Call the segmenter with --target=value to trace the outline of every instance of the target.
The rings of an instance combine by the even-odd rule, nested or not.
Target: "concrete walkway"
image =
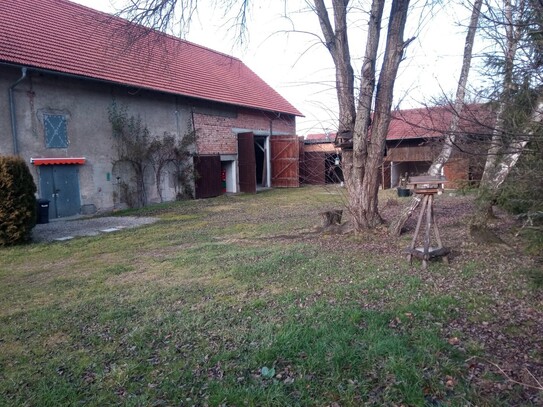
[[[123,229],[134,228],[140,226],[155,223],[159,218],[145,217],[124,216],[122,217],[110,217],[67,219],[54,220],[46,224],[37,224],[32,232],[32,242],[42,242],[63,241],[72,239],[81,236],[96,236],[102,234],[115,232]]]

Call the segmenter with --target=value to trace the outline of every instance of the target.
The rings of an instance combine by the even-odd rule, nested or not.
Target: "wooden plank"
[[[428,201],[426,211],[426,227],[424,245],[424,252],[426,256],[428,252],[430,245],[431,222],[432,218],[433,202],[433,195],[428,195]]]
[[[256,193],[256,164],[254,140],[254,136],[252,132],[242,133],[238,134],[238,158],[239,180],[240,192],[251,193]]]
[[[413,250],[416,244],[416,242],[420,229],[420,228],[428,200],[429,195],[425,195],[422,200],[420,212],[415,231],[412,241],[408,249],[409,250]],[[410,264],[412,263],[412,254],[408,254],[408,258],[407,258]]]
[[[299,183],[302,184],[305,182],[304,172],[306,167],[305,166],[305,147],[304,138],[300,136],[299,139]]]
[[[420,228],[428,200],[428,196],[424,196],[421,203],[421,208],[414,235],[410,246],[410,250],[414,248],[416,243],[416,239],[418,236],[420,229]]]
[[[392,161],[396,163],[401,162],[423,162],[425,161],[432,162],[436,156],[438,152],[434,151],[431,147],[427,146],[418,146],[414,145],[398,147],[391,145],[390,146],[391,142],[387,142],[387,156],[383,159],[388,162]]]
[[[444,183],[448,181],[444,178],[446,177],[438,176],[423,175],[421,176],[411,176],[409,179],[409,183],[414,185],[424,183]]]
[[[432,195],[437,193],[441,190],[437,188],[416,188],[418,189],[414,189],[414,193],[419,194],[421,194]]]

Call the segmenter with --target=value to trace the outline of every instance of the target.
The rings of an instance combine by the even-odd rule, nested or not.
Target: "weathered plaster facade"
[[[56,158],[85,157],[85,163],[78,166],[80,199],[83,212],[114,209],[114,194],[119,182],[113,173],[113,165],[116,160],[111,124],[108,115],[108,109],[114,100],[120,106],[125,106],[129,115],[140,116],[152,135],[172,134],[179,138],[183,136],[189,127],[191,118],[190,107],[180,104],[175,96],[134,89],[116,85],[30,70],[25,78],[13,89],[17,135],[18,153],[28,162],[38,187],[39,197],[47,199],[53,198],[44,195],[40,185],[40,173],[44,167],[31,165],[31,158]],[[54,114],[63,115],[66,119],[68,144],[67,148],[47,148],[45,142],[44,114]],[[0,101],[0,111],[2,127],[0,142],[0,155],[13,154],[13,143],[10,125],[10,106],[6,97]],[[8,67],[0,67],[0,89],[8,89],[21,75],[21,70]],[[158,198],[155,187],[147,189],[148,202],[156,202]],[[170,199],[174,196],[173,189],[166,184],[164,194],[166,199]]]

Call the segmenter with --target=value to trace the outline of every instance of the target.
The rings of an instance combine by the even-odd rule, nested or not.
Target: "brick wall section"
[[[276,116],[262,112],[249,110],[238,111],[237,118],[216,116],[199,113],[194,113],[194,124],[197,136],[197,152],[202,155],[211,154],[237,154],[237,135],[232,129],[247,129],[251,131],[259,131],[268,133],[270,129],[270,120],[272,120],[272,127],[273,133],[280,132],[278,133],[292,135],[296,134],[295,120],[294,116],[282,116],[278,118]]]

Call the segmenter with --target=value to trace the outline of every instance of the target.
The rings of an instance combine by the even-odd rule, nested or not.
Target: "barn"
[[[144,204],[176,199],[188,195],[203,198],[230,192],[254,192],[260,187],[295,187],[299,185],[299,143],[296,134],[296,117],[302,114],[239,59],[129,22],[65,0],[4,0],[0,9],[0,91],[5,96],[0,97],[0,155],[19,155],[29,163],[38,188],[39,197],[50,200],[50,217],[54,218],[95,212],[136,205],[131,193],[136,191]],[[164,165],[140,160],[138,171],[128,156],[120,154],[111,114],[113,106],[118,108],[120,118],[127,123],[138,124],[141,134],[152,141],[169,139],[177,146],[190,135],[195,141],[187,144],[187,154],[179,156],[186,162],[169,161]],[[194,169],[190,182],[180,182],[180,167]]]

